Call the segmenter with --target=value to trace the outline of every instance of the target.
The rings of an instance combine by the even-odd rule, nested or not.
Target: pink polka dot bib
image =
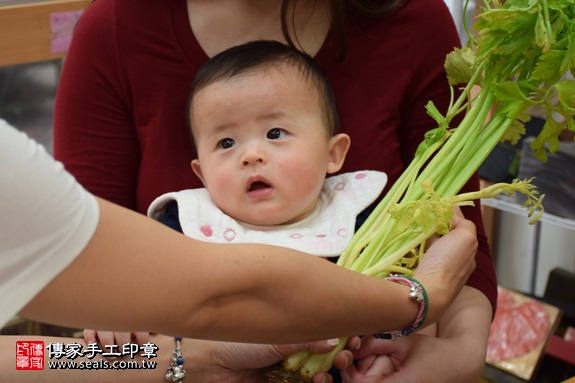
[[[358,214],[370,205],[381,193],[387,181],[387,174],[376,171],[359,171],[330,177],[325,180],[316,209],[310,215],[298,222],[270,227],[250,225],[236,220],[222,212],[214,203],[205,188],[186,190],[164,194],[153,201],[148,210],[148,216],[155,219],[161,218],[168,203],[175,200],[178,204],[179,220],[184,234],[195,239],[217,243],[259,243],[287,247],[314,255],[327,257],[340,255],[354,234],[355,221]]]

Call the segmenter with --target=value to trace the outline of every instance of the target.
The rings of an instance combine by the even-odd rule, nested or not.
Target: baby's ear
[[[200,164],[198,159],[195,159],[191,161],[191,167],[194,172],[204,185],[205,186],[203,175]]]
[[[351,140],[347,134],[341,133],[330,138],[328,155],[329,159],[327,170],[328,174],[334,173],[340,170],[343,165],[346,156],[350,146]]]

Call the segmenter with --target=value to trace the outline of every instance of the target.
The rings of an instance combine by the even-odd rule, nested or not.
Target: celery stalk
[[[423,255],[425,241],[434,234],[444,235],[449,231],[454,206],[470,205],[477,198],[491,198],[503,192],[525,194],[532,224],[542,213],[541,198],[529,180],[516,180],[510,184],[497,184],[473,193],[457,194],[479,167],[498,142],[507,140],[514,143],[525,133],[524,124],[530,119],[526,109],[534,105],[546,109],[547,121],[531,147],[539,160],[546,161],[546,151],[554,152],[559,144],[558,135],[564,128],[575,132],[575,81],[562,79],[563,74],[575,68],[575,0],[482,0],[482,12],[474,26],[478,34],[477,38],[470,34],[468,43],[461,49],[456,49],[447,56],[445,65],[451,87],[465,85],[459,97],[451,102],[448,110],[443,116],[430,101],[427,106],[428,114],[437,121],[438,127],[427,134],[412,161],[366,221],[356,233],[338,261],[338,265],[364,274],[383,277],[396,270],[412,274],[418,257]],[[309,382],[315,373],[330,368],[335,353],[323,356],[312,356],[304,371],[300,367],[297,379],[273,380],[274,372],[270,373],[270,382]],[[458,127],[450,127],[451,119],[460,113],[465,115]],[[567,121],[560,125],[552,116],[553,112],[561,114]],[[475,86],[482,88],[475,98],[470,98],[471,90]],[[560,99],[558,103],[551,102],[554,95]],[[495,113],[486,121],[494,105]]]

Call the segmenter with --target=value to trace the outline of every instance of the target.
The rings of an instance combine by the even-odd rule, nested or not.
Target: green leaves
[[[526,132],[525,124],[530,118],[527,116],[523,121],[515,120],[509,127],[500,141],[503,142],[510,142],[512,145],[516,145],[521,138]]]
[[[557,95],[559,99],[559,103],[558,112],[563,115],[567,119],[572,119],[573,115],[575,115],[575,80],[564,80],[556,83],[554,87],[557,91]]]
[[[509,81],[501,84],[494,84],[493,88],[498,102],[498,113],[504,115],[511,120],[515,120],[525,112],[528,108],[536,103],[527,97],[528,91],[524,89],[522,89],[519,82]],[[507,138],[508,141],[516,142],[518,139]]]
[[[425,133],[424,140],[420,143],[416,152],[416,157],[422,155],[430,146],[444,138],[447,131],[448,122],[444,116],[438,111],[433,102],[429,101],[426,106],[427,112],[438,124],[438,128],[433,129]]]
[[[471,79],[475,70],[475,55],[472,49],[468,47],[463,47],[462,49],[456,48],[446,56],[445,67],[449,83],[452,86],[459,84],[467,84]]]
[[[399,225],[403,231],[409,229],[414,232],[428,232],[437,233],[443,235],[448,233],[451,228],[450,223],[454,213],[452,197],[440,197],[433,189],[431,179],[425,179],[421,185],[424,195],[421,199],[399,203],[390,210],[390,216],[396,220],[395,225]]]
[[[524,54],[532,49],[535,36],[535,31],[538,18],[538,15],[533,13],[533,5],[528,6],[527,1],[511,1],[511,3],[519,3],[505,8],[498,4],[493,8],[481,14],[480,19],[474,26],[480,36],[477,42],[477,56],[483,61],[487,59],[494,54],[515,57]]]
[[[532,73],[532,79],[546,83],[553,82],[559,80],[561,73],[565,73],[567,71],[570,58],[567,50],[551,50],[545,54],[542,54],[539,58]]]
[[[507,81],[500,84],[494,84],[493,88],[495,93],[498,100],[503,101],[516,101],[525,102],[529,101],[524,92],[520,87],[518,82],[514,81]]]
[[[575,124],[572,117],[575,116],[575,80],[562,80],[553,85],[549,92],[548,96],[551,100],[546,103],[546,121],[540,133],[530,146],[535,152],[534,156],[543,162],[547,162],[547,155],[545,149],[549,150],[551,153],[555,153],[560,144],[559,137],[560,133],[566,128],[575,132]],[[561,116],[565,121],[557,121],[554,112]],[[554,95],[553,90],[556,92],[556,97],[551,97]]]
[[[502,3],[495,0],[484,1],[486,7],[475,27],[480,35],[474,48],[476,52],[476,65],[479,60],[486,65],[483,83],[490,83],[496,98],[496,115],[501,115],[514,121],[520,119],[525,123],[530,117],[525,113],[531,105],[546,109],[547,121],[541,133],[532,144],[536,156],[542,161],[546,160],[546,149],[552,152],[556,150],[559,144],[559,135],[564,128],[574,130],[573,117],[575,110],[575,85],[571,82],[561,81],[562,76],[568,71],[575,69],[575,0],[508,0]],[[503,139],[515,142],[524,134],[521,123],[516,121],[504,135]],[[554,117],[555,113],[562,115],[565,121],[557,121]]]

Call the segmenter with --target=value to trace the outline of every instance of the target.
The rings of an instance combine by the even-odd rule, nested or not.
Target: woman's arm
[[[344,382],[349,383],[378,383],[383,381],[387,383],[412,382],[447,383],[472,383],[477,382],[484,367],[489,329],[491,321],[491,306],[489,301],[483,293],[471,287],[465,286],[452,306],[444,314],[438,324],[438,336],[421,335],[416,333],[394,341],[379,340],[370,338],[363,341],[360,349],[353,351],[355,357],[360,359],[372,355],[388,355],[392,360],[396,371],[393,375],[383,378],[379,376],[370,376],[349,363],[343,372]]]
[[[219,245],[195,241],[139,214],[99,199],[100,220],[94,236],[81,254],[36,297],[20,314],[29,318],[69,326],[134,331],[140,330],[188,337],[232,341],[290,343],[391,330],[408,327],[415,317],[417,306],[408,300],[409,287],[361,275],[308,255],[284,248],[255,245]],[[452,301],[473,268],[473,256],[476,242],[474,224],[457,216],[453,231],[433,245],[419,268],[416,276],[428,291],[430,303],[428,317],[431,323]]]
[[[2,191],[0,223],[0,299],[4,308],[0,322],[18,312],[32,319],[68,326],[130,331],[145,331],[197,338],[254,342],[290,343],[405,328],[414,320],[417,305],[408,300],[408,287],[358,274],[306,254],[283,248],[259,245],[217,245],[190,239],[140,214],[94,197],[83,189],[42,147],[0,120],[0,187]],[[419,267],[418,277],[429,293],[429,320],[434,321],[451,302],[473,268],[473,256],[476,243],[474,224],[457,215],[452,234],[438,240]]]
[[[466,366],[458,370],[445,365],[446,370],[452,372],[451,378],[443,381],[448,382],[477,382],[483,370],[487,349],[487,344],[491,322],[493,315],[491,303],[482,292],[472,287],[466,286],[461,292],[451,306],[442,316],[438,324],[438,336],[446,340],[452,344],[450,357],[451,361],[459,360],[459,363],[448,364],[452,366]]]

